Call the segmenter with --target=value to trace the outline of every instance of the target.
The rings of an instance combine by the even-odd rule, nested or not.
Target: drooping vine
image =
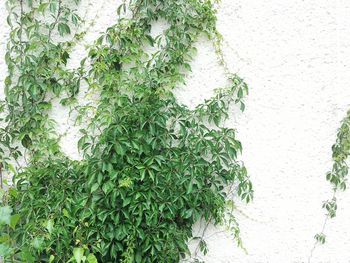
[[[0,254],[9,262],[178,262],[190,254],[187,243],[193,237],[192,225],[201,218],[219,225],[227,220],[227,197],[238,198],[249,202],[254,194],[244,165],[236,159],[242,148],[236,137],[234,129],[223,127],[230,105],[237,105],[244,110],[243,96],[247,93],[247,86],[241,78],[229,72],[222,55],[220,36],[216,29],[216,16],[212,0],[135,0],[124,2],[118,9],[117,23],[106,30],[89,49],[88,56],[81,61],[81,68],[69,71],[65,66],[70,55],[72,26],[79,27],[80,18],[74,11],[79,3],[61,0],[39,1],[18,1],[10,0],[8,25],[12,28],[6,59],[10,73],[6,81],[6,100],[3,104],[6,125],[1,131],[3,166],[9,171],[9,163],[25,155],[27,164],[14,174],[14,184],[3,196],[0,214],[0,227],[5,231],[0,240]],[[214,97],[191,109],[179,103],[173,93],[178,84],[184,82],[196,51],[195,44],[199,36],[204,34],[213,42],[220,62],[224,66],[228,81],[227,87],[218,88]],[[52,98],[60,98],[64,106],[70,105],[77,111],[77,122],[84,123],[78,145],[84,160],[72,162],[60,149],[54,123],[49,116]],[[96,104],[78,105],[76,98],[82,83],[87,84],[89,90],[98,94],[100,98]],[[152,25],[161,19],[169,26],[158,36],[151,36]],[[241,245],[238,223],[231,212],[229,220],[237,242]],[[199,236],[201,251],[207,251],[205,240]]]
[[[336,194],[340,191],[346,190],[347,184],[347,179],[349,168],[347,162],[348,158],[350,154],[350,111],[348,111],[346,116],[341,122],[340,128],[338,129],[336,141],[332,148],[332,155],[333,165],[331,170],[326,174],[326,178],[330,183],[332,187],[333,193],[332,198],[324,202],[322,207],[327,211],[323,225],[320,233],[316,234],[315,237],[316,241],[310,253],[308,261],[311,262],[312,256],[317,244],[324,244],[326,240],[325,230],[328,220],[336,216],[337,206]]]

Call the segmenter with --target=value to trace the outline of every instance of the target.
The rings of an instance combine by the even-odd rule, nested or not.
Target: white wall
[[[248,255],[238,248],[227,233],[213,234],[220,229],[211,228],[208,233],[210,250],[205,260],[212,263],[224,262],[247,263],[269,262],[273,263],[306,262],[314,241],[313,237],[320,229],[324,219],[324,213],[320,204],[331,195],[329,184],[325,181],[325,174],[331,165],[331,149],[339,122],[350,105],[350,0],[270,0],[266,1],[246,0],[222,0],[218,16],[218,26],[226,41],[224,52],[230,68],[243,76],[250,86],[250,94],[247,99],[246,112],[232,117],[226,124],[237,128],[239,139],[243,142],[244,153],[242,157],[247,167],[255,188],[255,200],[247,206],[239,203],[239,208],[247,217],[237,212],[241,226],[242,236]],[[193,64],[193,73],[188,78],[188,85],[177,90],[178,99],[191,106],[210,96],[213,89],[222,82],[222,70],[218,66],[211,45],[203,39],[198,45],[199,52]],[[338,216],[327,225],[327,243],[315,251],[312,262],[350,262],[350,190],[338,196]],[[92,18],[98,13],[96,25],[90,29],[83,44],[91,42],[98,34],[115,21],[116,0],[105,0],[89,5],[87,17]],[[0,1],[0,89],[2,90],[6,67],[3,61],[8,30],[5,21],[4,1]],[[63,149],[74,158],[78,158],[76,144],[78,128],[72,128],[62,142]],[[62,132],[68,127],[65,109],[61,109],[53,115],[58,123],[58,130]],[[85,52],[82,45],[75,50],[71,66],[76,65]]]

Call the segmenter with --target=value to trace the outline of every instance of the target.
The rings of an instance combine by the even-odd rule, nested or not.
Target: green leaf
[[[76,27],[78,25],[78,21],[81,20],[78,18],[80,17],[75,14],[72,14],[71,17],[72,22]]]
[[[187,193],[187,195],[191,193],[193,188],[193,183],[191,182],[189,182],[187,189],[186,195]]]
[[[193,210],[191,209],[189,209],[185,211],[184,214],[184,218],[186,218],[186,219],[191,217],[193,213]]]
[[[33,256],[30,252],[28,248],[24,248],[24,250],[23,248],[20,254],[20,257],[23,263],[24,262],[29,263],[33,263],[35,262],[35,258]]]
[[[50,234],[52,233],[54,226],[54,221],[51,219],[50,219],[46,222],[46,226],[45,226],[47,230],[49,233]]]
[[[326,236],[322,233],[318,234],[315,235],[315,239],[316,239],[318,243],[323,244],[324,244],[326,240]]]
[[[16,198],[17,196],[18,191],[17,190],[16,188],[11,188],[9,189],[8,190],[9,194],[13,197]]]
[[[73,251],[73,255],[76,262],[79,263],[83,260],[84,254],[84,248],[80,247],[78,248],[74,248]]]
[[[49,4],[50,3],[43,3],[39,5],[38,10],[39,12],[43,13],[46,9]]]
[[[50,12],[53,14],[56,13],[57,7],[57,3],[55,2],[51,2],[49,5]]]
[[[28,6],[32,7],[33,5],[33,0],[27,0]]]
[[[11,218],[12,208],[8,206],[2,206],[4,207],[0,207],[0,226],[5,224],[9,225],[11,221]]]
[[[29,135],[26,134],[26,136],[25,134],[21,142],[23,146],[24,147],[28,149],[32,144],[32,141]]]
[[[243,113],[245,109],[245,105],[242,101],[240,107],[240,108]]]
[[[90,191],[91,193],[95,191],[99,188],[99,184],[98,183],[94,183],[92,186]]]
[[[70,34],[71,33],[70,28],[66,23],[59,23],[58,26],[58,30],[60,35],[63,36],[67,34]]]
[[[126,8],[126,4],[124,3],[120,5],[119,6],[117,9],[117,14],[120,15],[121,14],[121,10],[123,9],[125,13]]]
[[[239,88],[237,94],[237,96],[240,100],[243,96],[243,89],[241,88]]]
[[[108,182],[104,184],[103,183],[102,189],[105,194],[106,194],[114,188],[115,186],[113,182],[110,181]]]
[[[33,247],[36,249],[41,250],[42,248],[43,242],[44,244],[44,239],[41,237],[35,237],[33,241],[32,242]]]
[[[120,143],[116,143],[118,144],[115,144],[114,148],[117,153],[122,156],[125,154],[125,150],[121,144]]]
[[[0,244],[0,256],[5,257],[5,256],[9,256],[11,253],[11,249],[9,245],[7,244]]]
[[[87,262],[90,263],[98,263],[97,258],[93,255],[95,254],[90,253],[87,257]]]
[[[20,218],[20,215],[18,214],[14,214],[16,215],[12,215],[10,219],[10,224],[9,224],[12,229],[15,229],[17,223]]]
[[[64,216],[68,218],[70,217],[68,211],[65,209],[62,210]]]
[[[4,243],[9,240],[10,236],[9,238],[9,235],[5,234],[5,235],[0,236],[0,244],[3,243]]]
[[[142,257],[140,252],[137,252],[135,256],[135,262],[137,263],[141,263],[142,261]]]

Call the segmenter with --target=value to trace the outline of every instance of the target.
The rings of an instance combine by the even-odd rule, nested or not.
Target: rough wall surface
[[[241,225],[242,237],[248,254],[237,248],[229,234],[211,226],[207,233],[209,245],[209,254],[203,258],[206,262],[262,263],[269,262],[273,263],[306,262],[314,241],[313,237],[321,228],[325,214],[320,204],[331,196],[331,189],[324,176],[331,165],[331,149],[340,120],[350,106],[350,0],[290,0],[286,1],[274,0],[263,1],[249,0],[222,0],[218,15],[218,27],[225,39],[224,52],[230,69],[238,72],[250,85],[250,93],[246,102],[246,111],[242,114],[233,113],[227,125],[236,128],[244,149],[243,158],[255,187],[255,200],[249,205],[240,204],[236,214]],[[185,104],[193,106],[211,95],[213,89],[224,83],[222,70],[218,65],[210,43],[203,38],[198,44],[198,54],[193,64],[193,73],[188,76],[187,86],[177,89],[178,98]],[[311,262],[350,263],[350,190],[338,195],[338,216],[329,222],[326,229],[327,243],[315,250]],[[75,50],[70,64],[73,68],[84,55],[84,44],[90,43],[109,25],[115,21],[115,11],[119,1],[92,1],[81,8],[87,11],[87,19],[96,18],[96,24],[90,28],[82,45]],[[57,106],[53,115],[58,124],[57,128],[61,133],[69,128],[68,134],[62,141],[62,148],[73,158],[79,158],[76,147],[79,127],[71,127],[66,110]],[[2,93],[6,69],[4,59],[7,36],[5,1],[0,1],[0,89]],[[155,30],[161,30],[161,25],[155,25]]]

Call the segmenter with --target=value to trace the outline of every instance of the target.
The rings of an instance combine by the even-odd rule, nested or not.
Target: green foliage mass
[[[214,43],[220,63],[224,65],[220,45],[220,36],[216,30],[216,17],[213,3],[208,0],[133,0],[128,3],[124,2],[118,9],[118,22],[109,28],[89,49],[89,53],[77,70],[67,70],[65,66],[73,45],[84,33],[78,33],[68,40],[69,36],[81,20],[73,10],[71,1],[9,1],[10,15],[8,21],[12,29],[6,57],[10,74],[6,81],[6,101],[2,104],[8,115],[3,120],[6,124],[1,131],[4,170],[11,170],[11,160],[18,160],[24,153],[28,160],[27,166],[19,169],[14,178],[15,185],[4,195],[3,202],[10,204],[0,210],[0,223],[4,231],[0,251],[8,262],[176,262],[189,254],[187,243],[193,237],[192,225],[201,218],[219,225],[225,223],[226,197],[238,197],[248,202],[252,199],[252,186],[244,166],[236,159],[242,148],[233,129],[224,127],[223,121],[227,119],[230,104],[237,104],[244,110],[243,98],[247,91],[247,86],[238,76],[227,72],[229,86],[217,89],[214,97],[191,109],[179,103],[174,96],[173,90],[190,70],[190,64],[196,51],[194,45],[199,36],[204,34]],[[83,157],[83,161],[72,161],[61,152],[54,122],[49,117],[52,98],[60,98],[63,105],[72,107],[77,113],[77,122],[85,124],[78,145]],[[77,105],[76,99],[81,83],[86,83],[90,91],[100,94],[97,104]],[[169,24],[163,34],[155,37],[151,35],[152,24],[160,20]],[[231,213],[231,228],[240,245],[238,224]],[[206,251],[205,242],[201,239],[201,250]],[[15,215],[16,222],[11,224],[11,215]]]

